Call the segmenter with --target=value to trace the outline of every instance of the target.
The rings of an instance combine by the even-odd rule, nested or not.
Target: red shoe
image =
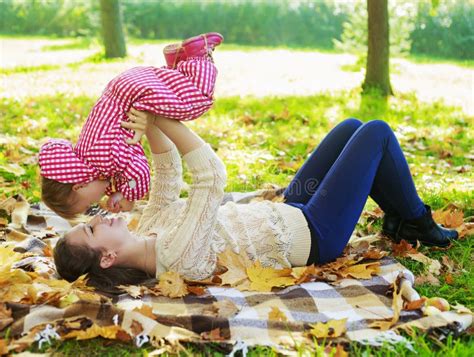
[[[185,40],[180,44],[172,44],[165,47],[163,51],[167,64],[171,68],[175,68],[177,63],[191,57],[202,57],[209,56],[212,60],[212,52],[216,46],[218,46],[223,41],[223,37],[220,33],[212,32],[192,37]]]

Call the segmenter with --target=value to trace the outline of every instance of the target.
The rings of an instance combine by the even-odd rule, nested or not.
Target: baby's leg
[[[140,85],[143,89],[140,95],[132,104],[135,109],[139,110],[152,112],[156,115],[162,116],[173,119],[184,120],[190,120],[195,119],[208,111],[213,104],[213,94],[217,71],[213,63],[207,59],[201,58],[199,59],[192,59],[180,62],[177,69],[148,67],[148,72],[146,76],[142,76]]]
[[[193,58],[190,58],[184,61],[179,62],[176,69],[191,81],[198,90],[200,90],[203,95],[212,98],[214,90],[217,73],[217,69],[214,64],[210,59],[202,57],[197,57]]]

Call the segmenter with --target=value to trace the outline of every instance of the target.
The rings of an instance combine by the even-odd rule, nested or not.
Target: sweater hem
[[[280,203],[276,202],[275,206],[282,216],[285,223],[288,227],[292,235],[292,238],[288,255],[288,259],[292,266],[305,266],[309,257],[311,246],[311,233],[306,218],[301,210],[285,203]]]

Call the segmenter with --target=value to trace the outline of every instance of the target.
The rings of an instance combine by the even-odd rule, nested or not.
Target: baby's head
[[[67,219],[74,218],[78,213],[83,213],[89,208],[92,203],[97,202],[101,199],[108,184],[107,181],[93,179],[98,176],[97,170],[88,164],[77,155],[69,141],[61,139],[51,139],[42,146],[39,153],[39,164],[41,168],[42,184],[42,198],[46,205],[59,215]]]
[[[100,201],[108,184],[108,181],[96,180],[86,183],[80,183],[76,184],[70,183],[64,183],[44,177],[42,177],[42,200],[48,207],[60,216],[67,219],[75,218],[78,214],[85,213],[92,204]]]

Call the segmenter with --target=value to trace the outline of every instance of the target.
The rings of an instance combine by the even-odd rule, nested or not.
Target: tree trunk
[[[367,0],[368,18],[368,52],[367,59],[365,80],[362,86],[364,94],[373,89],[377,89],[382,95],[387,96],[393,94],[390,82],[389,67],[389,35],[388,0]]]
[[[105,58],[126,57],[126,46],[122,27],[122,23],[119,0],[100,0],[102,31],[103,39],[105,50]]]

